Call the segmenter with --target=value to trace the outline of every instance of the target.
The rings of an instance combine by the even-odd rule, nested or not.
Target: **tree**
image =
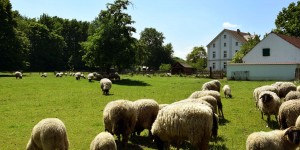
[[[206,68],[207,64],[207,54],[204,47],[202,46],[198,47],[194,47],[191,53],[188,54],[186,58],[188,63],[192,65],[193,67],[198,69],[201,70]]]
[[[298,1],[296,5],[293,1],[288,7],[289,8],[283,8],[282,11],[280,11],[276,18],[275,23],[276,27],[275,32],[280,33],[281,33],[292,36],[300,37],[300,1]]]
[[[82,47],[85,53],[83,59],[88,67],[99,67],[108,70],[112,67],[116,67],[119,69],[121,69],[129,67],[135,63],[135,48],[134,44],[136,40],[132,37],[132,33],[136,31],[134,27],[130,26],[135,22],[131,20],[131,16],[127,14],[122,12],[122,11],[127,9],[127,6],[131,3],[127,0],[117,0],[112,4],[107,4],[107,10],[102,10],[96,19],[91,25],[94,29],[89,37],[87,41],[82,43]]]
[[[238,52],[236,53],[235,54],[232,60],[232,62],[237,63],[242,63],[242,58],[253,48],[260,42],[260,36],[256,35],[254,37],[249,39],[247,42],[248,43],[243,44]]]

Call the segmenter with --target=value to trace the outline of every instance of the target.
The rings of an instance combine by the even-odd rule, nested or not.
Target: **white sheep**
[[[76,79],[76,80],[80,80],[81,74],[81,72],[76,72],[74,75]]]
[[[294,99],[299,99],[300,97],[300,92],[298,91],[291,91],[285,96],[284,100],[286,101]]]
[[[54,118],[47,118],[40,121],[40,122],[35,125],[32,131],[31,137],[27,145],[26,149],[29,150],[68,150],[69,148],[69,143],[67,135],[66,128],[64,124],[60,119]]]
[[[63,76],[63,72],[58,72],[57,74],[56,72],[56,77],[62,77]]]
[[[297,118],[300,114],[300,99],[295,99],[297,100],[292,100],[286,101],[282,103],[279,109],[278,116],[278,123],[280,127],[280,129],[285,129],[291,126],[294,126]]]
[[[275,83],[271,85],[275,86],[278,90],[278,95],[280,98],[284,98],[290,91],[296,91],[297,88],[295,84],[291,82],[275,82]]]
[[[129,137],[128,137],[132,132],[133,134],[135,126],[137,119],[137,112],[134,106],[133,102],[132,102],[128,100],[116,100],[108,103],[105,107],[103,113],[103,118],[104,122],[105,130],[109,132],[113,135],[117,135],[119,142],[120,140],[120,135],[122,135],[122,142],[125,147],[126,147]]]
[[[166,106],[170,105],[168,104],[159,104],[159,110],[160,110]]]
[[[165,107],[160,110],[155,121],[152,126],[151,132],[153,133],[155,141],[157,142],[158,149],[163,149],[164,147],[168,148],[170,143],[175,143],[177,147],[185,140],[188,140],[191,144],[199,149],[207,150],[209,145],[209,141],[212,136],[216,137],[217,135],[218,126],[217,119],[212,110],[209,106],[204,104],[192,102],[181,103],[171,104]]]
[[[296,91],[299,91],[300,93],[300,84],[298,87],[297,85]]]
[[[94,73],[89,73],[87,76],[88,81],[91,82],[94,78]]]
[[[112,85],[112,84],[111,80],[107,78],[104,78],[100,80],[100,85],[102,92],[103,90],[103,95],[109,95],[109,90],[111,89]]]
[[[98,134],[93,140],[90,145],[90,150],[117,150],[117,146],[114,138],[113,135],[108,132],[102,132]]]
[[[22,79],[22,75],[23,76],[21,72],[17,71],[16,70],[15,75],[16,79],[19,79],[17,78]]]
[[[47,73],[43,73],[42,72],[41,77],[47,77]]]
[[[267,115],[267,120],[269,124],[270,121],[270,116],[274,114],[277,121],[277,117],[279,109],[279,108],[281,104],[280,98],[278,97],[276,93],[269,91],[262,91],[259,96],[258,107],[261,112],[261,117],[263,120],[263,116],[264,114]]]
[[[224,85],[223,88],[224,94],[226,99],[228,97],[231,98],[232,98],[231,91],[231,89],[229,85]]]
[[[86,79],[85,75],[82,73],[80,74],[80,78]]]
[[[212,96],[217,100],[218,110],[217,108],[218,112],[218,115],[224,118],[223,110],[223,106],[221,100],[221,96],[219,92],[212,90],[206,90],[204,91],[196,91],[192,93],[189,97],[190,98],[195,99],[200,98],[204,96]]]
[[[212,90],[220,92],[221,84],[219,80],[214,80],[206,82],[202,85],[202,90]]]
[[[209,96],[205,96],[198,98],[189,98],[182,100],[172,103],[172,104],[183,103],[188,102],[192,102],[204,104],[210,107],[213,111],[213,113],[216,113],[217,111],[217,101],[213,96],[207,95]]]
[[[144,129],[148,129],[149,133],[149,137],[153,136],[152,135],[150,130],[154,121],[155,120],[159,110],[159,105],[155,100],[151,99],[140,99],[133,102],[134,106],[137,111],[137,120],[135,128],[135,133],[136,131],[139,136]]]
[[[262,86],[255,88],[253,92],[253,97],[256,105],[256,107],[259,99],[259,97],[260,93],[264,91],[271,91],[277,94],[278,96],[278,90],[275,86],[269,85],[265,85],[263,86]]]
[[[295,150],[299,145],[300,132],[300,128],[298,127],[291,127],[285,130],[275,130],[267,132],[262,132],[264,131],[259,132],[255,132],[249,135],[246,141],[246,150]]]

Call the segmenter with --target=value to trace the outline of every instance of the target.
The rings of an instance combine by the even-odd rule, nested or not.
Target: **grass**
[[[114,82],[109,96],[104,96],[100,90],[99,83],[97,81],[90,83],[86,80],[75,81],[75,77],[69,77],[56,78],[52,73],[48,73],[48,78],[41,78],[38,73],[26,73],[22,80],[16,79],[8,73],[0,73],[0,139],[0,145],[1,149],[10,150],[23,150],[28,142],[33,126],[43,118],[56,117],[60,119],[65,123],[70,143],[70,150],[84,150],[89,149],[90,143],[99,132],[104,131],[102,116],[103,110],[106,104],[110,101],[120,99],[136,100],[142,98],[151,98],[160,103],[170,103],[187,98],[193,92],[200,89],[203,83],[211,79],[188,77],[155,77],[149,78],[145,76],[133,76],[121,75],[121,81]],[[276,81],[234,81],[220,80],[223,85],[228,84],[231,86],[233,98],[229,99],[224,98],[224,94],[221,92],[225,119],[220,121],[218,137],[215,141],[210,141],[210,149],[238,150],[245,149],[245,144],[247,136],[251,133],[257,131],[268,131],[279,127],[275,121],[267,127],[266,117],[262,121],[260,113],[256,108],[252,96],[253,89],[259,86],[273,83]],[[130,149],[156,149],[155,144],[150,141],[146,136],[147,132],[143,131],[142,137],[135,137],[130,140]],[[185,144],[182,149],[190,149],[189,145]],[[273,116],[270,120],[275,120]]]

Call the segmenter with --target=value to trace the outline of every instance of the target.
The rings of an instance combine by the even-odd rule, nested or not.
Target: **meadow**
[[[207,78],[183,77],[176,76],[166,77],[154,76],[150,78],[145,76],[139,75],[130,76],[128,75],[121,75],[121,81],[113,81],[113,85],[109,96],[102,95],[98,81],[91,82],[89,83],[87,79],[75,80],[75,77],[65,76],[60,78],[55,77],[53,73],[48,73],[48,77],[44,78],[40,77],[39,73],[25,73],[23,79],[17,79],[9,73],[0,73],[0,149],[7,150],[23,150],[28,142],[33,126],[42,119],[52,117],[59,118],[65,123],[70,144],[70,150],[87,150],[92,140],[99,132],[104,131],[104,127],[102,119],[103,109],[108,102],[119,99],[127,99],[132,101],[143,98],[149,98],[154,99],[159,103],[170,103],[181,100],[186,98],[195,91],[200,90],[203,83],[212,80]],[[279,128],[273,115],[271,119],[273,122],[268,127],[266,121],[266,116],[263,121],[260,113],[255,106],[252,94],[254,89],[259,86],[270,84],[276,81],[228,81],[225,79],[220,79],[222,85],[228,84],[231,86],[233,98],[225,98],[223,93],[221,93],[225,119],[219,122],[218,138],[210,142],[210,149],[235,150],[240,150],[245,149],[245,144],[247,136],[251,133],[257,131],[267,131]],[[145,136],[149,133],[145,130],[140,138],[139,136],[130,139],[129,145],[129,149],[144,149],[149,150],[156,149],[156,145]],[[185,144],[181,149],[190,149],[189,145]]]

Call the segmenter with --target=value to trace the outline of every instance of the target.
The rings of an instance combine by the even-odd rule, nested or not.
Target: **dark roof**
[[[296,47],[300,49],[300,38],[295,37],[291,36],[283,35],[284,34],[274,33],[283,39]]]
[[[209,45],[216,40],[216,38],[220,36],[223,32],[227,32],[237,39],[238,40],[243,43],[247,42],[247,38],[246,40],[244,36],[247,35],[249,35],[249,33],[242,32],[238,29],[237,31],[226,29],[225,29],[217,35],[207,46]]]
[[[177,63],[186,68],[193,68],[193,67],[185,63],[181,62],[178,62],[173,65],[176,65]]]

